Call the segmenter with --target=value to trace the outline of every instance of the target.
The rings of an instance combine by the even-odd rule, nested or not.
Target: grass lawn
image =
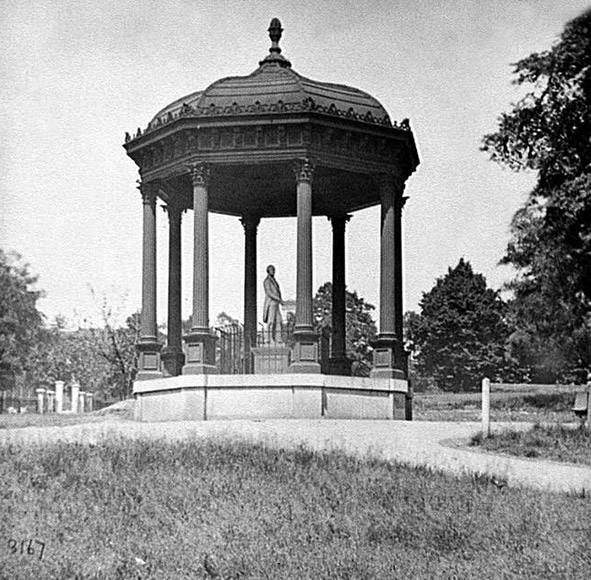
[[[525,457],[545,459],[584,464],[591,466],[591,430],[583,428],[570,428],[559,425],[534,425],[531,430],[519,432],[509,430],[498,433],[494,433],[489,437],[485,439],[479,434],[472,438],[472,445],[482,446],[485,450]]]
[[[130,399],[120,402],[110,407],[90,413],[82,413],[78,414],[74,413],[54,413],[40,414],[34,413],[12,414],[5,413],[0,415],[0,429],[7,429],[31,427],[65,426],[69,425],[102,421],[116,419],[133,419],[133,411],[134,399]]]
[[[110,438],[93,445],[65,443],[0,447],[0,579],[206,579],[431,579],[510,578],[587,579],[591,570],[591,498],[496,487],[483,477],[452,478],[429,470],[403,467],[378,460],[360,460],[337,452],[283,451],[260,444],[210,439],[171,443]]]
[[[571,409],[574,403],[576,389],[566,389],[558,390],[554,387],[549,387],[548,392],[544,392],[539,389],[521,389],[515,392],[494,392],[494,384],[490,403],[491,421],[498,422],[537,422],[552,423],[573,422],[576,418]],[[418,420],[441,421],[480,421],[481,415],[481,392],[473,393],[415,393],[413,400],[413,417]]]
[[[64,426],[83,423],[98,422],[106,420],[105,416],[94,416],[90,414],[55,414],[55,413],[43,415],[26,413],[24,414],[0,414],[0,429],[9,429],[29,427],[39,427]]]

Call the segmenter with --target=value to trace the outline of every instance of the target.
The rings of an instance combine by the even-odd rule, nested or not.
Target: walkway
[[[302,444],[314,449],[340,449],[353,454],[369,455],[412,465],[424,465],[455,474],[465,472],[487,474],[512,486],[523,486],[544,490],[564,492],[591,492],[591,467],[533,459],[523,459],[471,450],[457,444],[466,441],[481,428],[478,423],[455,422],[426,422],[338,420],[251,420],[191,422],[145,423],[116,420],[109,420],[104,422],[57,427],[28,428],[0,430],[0,443],[45,443],[59,440],[93,442],[107,436],[164,438],[174,440],[190,437],[214,436],[247,439],[290,448]],[[526,429],[531,425],[513,423],[510,427]],[[496,424],[493,429],[503,429],[503,424]]]

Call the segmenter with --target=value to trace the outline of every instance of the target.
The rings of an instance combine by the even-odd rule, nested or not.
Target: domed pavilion
[[[143,212],[143,276],[139,371],[134,389],[143,406],[139,419],[249,416],[249,412],[230,412],[244,403],[234,395],[250,388],[250,396],[273,397],[271,385],[281,383],[293,391],[319,388],[321,415],[336,416],[325,412],[327,400],[346,384],[354,390],[344,407],[374,407],[363,398],[408,394],[405,351],[402,342],[402,285],[401,218],[404,184],[420,162],[408,120],[392,121],[383,106],[372,96],[353,87],[311,80],[297,73],[278,45],[283,31],[279,19],[273,19],[268,31],[272,43],[268,54],[250,75],[224,78],[161,109],[144,129],[126,137],[124,147],[139,169]],[[261,219],[271,217],[295,217],[297,221],[295,328],[287,373],[281,377],[255,376],[250,352],[257,344],[257,229]],[[381,211],[379,335],[374,345],[373,369],[370,378],[342,377],[351,373],[345,343],[345,230],[352,213],[379,204]],[[244,339],[248,375],[229,377],[217,373],[215,339],[209,328],[209,211],[238,217],[245,232]],[[330,343],[329,378],[321,374],[318,336],[313,327],[312,246],[312,216],[328,216],[333,230],[333,333]],[[169,224],[168,323],[167,345],[158,341],[156,309],[156,206],[159,199],[164,204]],[[181,312],[181,220],[185,211],[192,210],[194,223],[192,329],[182,337]],[[309,416],[295,410],[295,399],[267,416]],[[203,401],[214,396],[227,398],[212,415]],[[170,405],[172,391],[184,396]],[[168,405],[176,409],[172,414],[161,411]]]

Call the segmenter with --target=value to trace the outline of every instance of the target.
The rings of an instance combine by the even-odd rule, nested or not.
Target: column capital
[[[187,207],[180,203],[176,201],[169,201],[167,204],[162,206],[163,211],[168,215],[169,222],[173,223],[177,220],[181,220],[183,213],[187,211]]]
[[[317,164],[315,160],[308,158],[303,158],[295,160],[293,166],[296,179],[297,183],[306,182],[311,183],[312,181],[314,172]]]
[[[192,182],[193,186],[202,186],[207,188],[209,184],[210,176],[210,166],[204,162],[201,162],[190,165],[189,169]]]
[[[336,214],[328,215],[327,218],[331,224],[333,228],[340,226],[342,224],[343,226],[351,220],[352,216],[351,214],[338,213]]]
[[[407,196],[400,195],[396,197],[396,209],[399,214],[401,213],[406,203],[406,201],[410,198]]]
[[[393,172],[374,174],[373,177],[381,192],[393,190],[396,192],[401,194],[404,189],[406,180],[401,171],[391,171]]]
[[[393,206],[397,214],[401,214],[403,208],[408,198],[403,195],[405,184],[405,180],[400,172],[388,173],[375,174],[373,177],[379,189],[383,206]]]
[[[245,232],[251,228],[256,231],[259,225],[261,220],[260,216],[250,214],[246,214],[240,218],[240,223],[243,225]]]
[[[155,204],[159,190],[159,186],[154,182],[145,182],[137,179],[138,188],[141,194],[142,198],[144,204],[148,204],[150,205]]]

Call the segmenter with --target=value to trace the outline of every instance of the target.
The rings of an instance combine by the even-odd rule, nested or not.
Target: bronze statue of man
[[[275,266],[269,265],[266,270],[267,274],[263,284],[265,293],[265,297],[263,309],[263,322],[267,324],[272,340],[276,342],[276,330],[279,326],[279,336],[281,340],[281,329],[282,319],[280,307],[283,303],[279,285],[275,278]]]

